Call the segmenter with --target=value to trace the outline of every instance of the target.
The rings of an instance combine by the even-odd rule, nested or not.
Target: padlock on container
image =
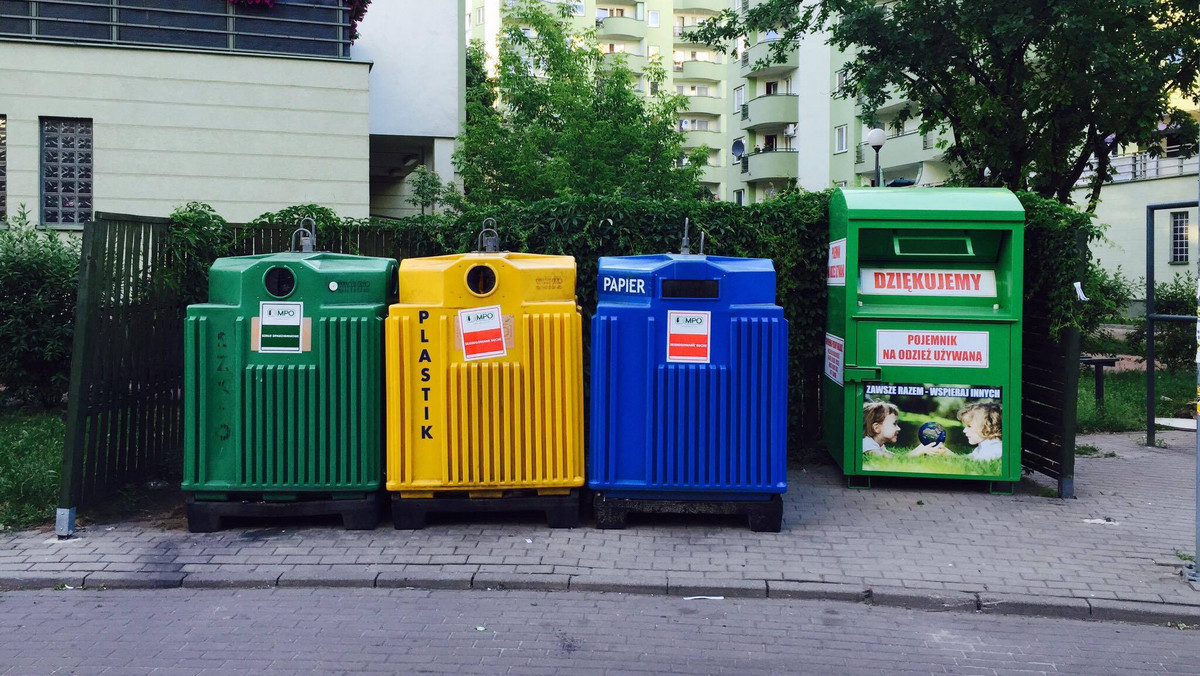
[[[579,523],[579,489],[584,482],[583,397],[581,317],[575,298],[576,263],[572,257],[500,251],[497,231],[487,227],[479,235],[478,252],[404,260],[399,269],[399,302],[391,307],[386,328],[387,434],[387,490],[392,492],[393,520],[396,528],[421,528],[429,511],[544,511],[551,526],[570,527]]]

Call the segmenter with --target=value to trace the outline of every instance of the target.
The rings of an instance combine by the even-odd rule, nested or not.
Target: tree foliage
[[[555,16],[541,3],[525,0],[509,10],[500,43],[496,78],[468,77],[472,84],[467,93],[467,122],[454,158],[469,203],[484,205],[510,199],[528,201],[559,196],[587,194],[606,194],[640,198],[692,197],[700,194],[699,175],[709,153],[705,147],[692,152],[680,167],[684,154],[682,133],[675,129],[677,115],[685,106],[684,97],[661,90],[649,98],[634,89],[635,78],[623,61],[603,59],[595,44],[593,30],[573,34],[569,27],[570,6],[564,2]],[[653,61],[645,74],[649,82],[663,83],[666,70]]]
[[[1076,183],[1088,168],[1095,170],[1088,207],[1094,208],[1103,182],[1111,176],[1111,156],[1132,145],[1158,154],[1170,143],[1189,156],[1196,149],[1196,120],[1170,103],[1172,92],[1196,100],[1199,8],[1193,0],[896,0],[886,3],[869,0],[765,0],[741,14],[728,10],[699,29],[700,38],[719,46],[736,37],[774,28],[783,37],[770,51],[776,61],[799,39],[811,39],[824,31],[830,44],[849,53],[845,94],[864,97],[864,110],[876,110],[893,92],[912,103],[891,121],[896,126],[918,117],[922,133],[936,130],[952,134],[945,153],[957,181],[969,185],[1004,186],[1067,202]]]

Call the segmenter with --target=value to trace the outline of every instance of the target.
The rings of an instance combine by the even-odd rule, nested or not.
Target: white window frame
[[[848,152],[849,148],[848,139],[848,125],[843,124],[835,127],[835,143],[834,154],[839,154]]]
[[[479,7],[476,11],[476,25],[484,25],[484,7]]]
[[[737,189],[733,191],[733,200],[736,205],[746,205],[745,196],[746,194],[744,189]]]
[[[1185,264],[1189,262],[1189,234],[1190,224],[1189,211],[1170,211],[1169,215],[1170,221],[1170,241],[1169,264]]]
[[[661,26],[660,14],[659,10],[649,10],[647,13],[647,26],[653,28],[657,28]]]
[[[745,102],[745,85],[740,85],[734,89],[734,113],[740,113],[742,106]]]

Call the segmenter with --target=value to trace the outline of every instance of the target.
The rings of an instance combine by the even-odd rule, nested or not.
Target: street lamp
[[[886,139],[886,132],[882,129],[877,128],[869,130],[866,137],[867,144],[873,148],[875,153],[875,183],[876,187],[882,187],[883,183],[879,155],[880,150],[884,146]]]

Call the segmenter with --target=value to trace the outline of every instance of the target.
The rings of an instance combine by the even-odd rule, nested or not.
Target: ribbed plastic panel
[[[598,446],[600,462],[591,468],[596,482],[616,482],[620,453],[646,453],[645,487],[678,490],[717,490],[750,491],[772,487],[786,479],[785,457],[778,451],[784,444],[786,410],[782,398],[771,396],[782,386],[786,355],[784,325],[777,319],[737,318],[730,321],[730,364],[689,364],[667,363],[651,365],[649,407],[646,413],[646,450],[618,447],[612,431],[631,422],[619,419],[629,411],[620,405],[617,389],[605,384],[596,390],[601,396],[592,404],[606,433]],[[605,317],[598,320],[593,345],[606,369],[616,373],[625,352],[617,346],[616,318]],[[648,335],[658,337],[652,327]]]
[[[317,365],[246,365],[241,374],[240,391],[241,409],[236,484],[227,487],[234,490],[277,490],[316,491],[378,488],[382,451],[381,385],[382,338],[378,325],[382,318],[321,318],[317,323],[314,344],[325,346]],[[203,462],[209,455],[203,421],[198,431],[196,463],[188,468],[196,485],[209,485]],[[201,353],[208,349],[198,320],[186,320]],[[207,417],[200,391],[212,384],[200,377],[195,400],[201,402],[200,421]]]
[[[411,487],[455,489],[561,487],[582,485],[583,453],[581,357],[578,353],[581,329],[579,314],[527,314],[523,319],[524,342],[508,361],[454,362],[444,369],[446,400],[435,404],[444,407],[446,418],[445,444],[440,444],[441,462],[424,467],[440,469],[441,476],[425,476],[412,456],[414,440],[413,421],[401,420],[400,457],[389,457],[389,488]],[[403,416],[413,411],[409,383],[415,377],[409,372],[418,365],[401,357],[399,368],[403,382],[394,390],[399,396],[395,409]],[[402,342],[413,339],[407,319],[388,326],[402,344],[399,355],[408,353]]]

